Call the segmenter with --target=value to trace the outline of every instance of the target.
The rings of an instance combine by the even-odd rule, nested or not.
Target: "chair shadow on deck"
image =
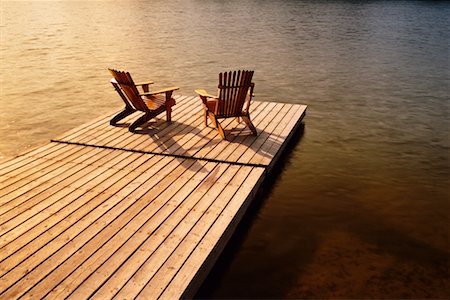
[[[257,135],[255,136],[252,130],[247,127],[245,123],[239,123],[237,126],[233,124],[233,126],[227,126],[224,131],[226,132],[227,136],[227,140],[222,140],[218,136],[218,143],[229,143],[230,145],[237,144],[242,145],[247,147],[242,151],[253,151],[255,155],[257,155],[263,158],[267,158],[271,160],[277,154],[279,149],[283,146],[284,138],[279,138],[278,134],[272,134],[272,133],[256,127]],[[304,130],[301,127],[299,131]]]
[[[172,154],[172,151],[176,151],[181,148],[186,141],[184,138],[186,134],[195,135],[201,132],[200,128],[187,124],[176,121],[172,121],[171,123],[167,123],[163,120],[156,120],[154,119],[145,124],[142,128],[135,131],[136,134],[146,135],[153,140],[160,150],[163,151],[171,150],[168,154]],[[178,143],[182,140],[182,144]]]
[[[279,133],[273,133],[272,130],[265,131],[265,126],[259,129],[257,124],[257,135],[255,136],[252,130],[242,121],[239,124],[234,118],[227,121],[223,127],[227,135],[227,139],[223,139],[212,124],[205,126],[201,123],[201,111],[196,111],[192,113],[199,118],[192,119],[188,122],[174,119],[170,122],[166,122],[162,116],[158,116],[148,121],[138,128],[131,134],[139,135],[148,137],[147,145],[139,150],[151,152],[152,153],[159,153],[163,155],[171,155],[186,158],[199,158],[208,160],[212,160],[234,162],[246,162],[259,164],[270,161],[278,152],[283,143],[284,138],[279,138]],[[124,128],[137,116],[130,117],[115,126]],[[239,157],[245,153],[245,158]],[[223,153],[219,153],[218,149],[221,149]]]
[[[279,140],[277,135],[272,136],[270,132],[258,129],[258,134],[256,137],[252,131],[245,126],[245,124],[237,123],[231,125],[225,128],[228,138],[225,140],[218,134],[214,127],[192,126],[193,125],[173,121],[169,124],[161,119],[153,119],[147,123],[140,129],[136,130],[135,134],[147,135],[155,143],[162,154],[183,156],[189,158],[196,158],[195,154],[203,148],[207,143],[215,145],[225,144],[224,149],[236,148],[240,146],[241,154],[246,151],[253,151],[255,155],[265,158],[272,159],[282,145],[282,140]],[[185,145],[194,137],[199,137],[198,141],[188,146]],[[201,157],[214,160],[216,158],[207,155]],[[188,151],[193,154],[186,155]],[[200,142],[202,139],[206,139],[206,141]],[[226,157],[224,161],[228,161]]]
[[[194,163],[188,168],[193,168],[198,170],[198,172],[205,172],[203,165],[197,159],[183,155],[181,154],[190,149],[184,149],[183,145],[190,140],[185,138],[186,134],[196,135],[201,131],[200,128],[187,124],[176,121],[172,121],[168,123],[164,120],[159,118],[155,118],[142,125],[140,129],[135,130],[134,134],[138,134],[147,136],[152,140],[159,150],[162,155],[173,156],[178,160],[184,164],[184,160],[188,159]]]

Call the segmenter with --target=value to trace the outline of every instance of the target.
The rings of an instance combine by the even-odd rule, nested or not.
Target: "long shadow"
[[[227,152],[230,147],[234,148],[236,144],[243,145],[254,152],[263,157],[272,158],[274,155],[269,152],[279,148],[283,143],[270,135],[271,134],[263,130],[258,131],[258,136],[252,135],[250,130],[240,124],[236,123],[236,126],[231,129],[227,129],[229,134],[226,140],[222,140],[214,128],[210,127],[198,126],[194,126],[176,121],[172,121],[172,123],[162,129],[158,128],[165,123],[157,122],[150,122],[141,129],[135,131],[136,134],[146,135],[158,146],[159,151],[149,151],[166,155],[178,155],[181,157],[190,157],[183,154],[189,150],[199,150],[203,147],[203,143],[199,146],[193,145],[183,151],[179,151],[189,140],[184,139],[182,145],[178,142],[187,134],[194,136],[199,136],[203,139],[206,139],[208,144],[213,143],[228,143],[223,151]],[[197,157],[194,153],[193,158],[204,159],[214,161],[222,161],[234,163],[235,159],[231,160],[227,157],[219,159],[215,157],[209,157],[208,154]],[[262,143],[270,145],[270,148],[262,147]],[[211,136],[211,131],[216,134]],[[182,154],[174,154],[178,152]]]
[[[142,126],[142,128],[135,131],[134,133],[148,136],[156,145],[159,151],[150,151],[154,153],[165,156],[172,156],[182,163],[186,160],[192,160],[192,165],[188,168],[193,168],[205,173],[203,166],[197,159],[189,157],[185,157],[182,155],[174,155],[173,153],[183,147],[183,144],[187,142],[186,139],[182,145],[178,142],[186,133],[195,134],[193,135],[199,134],[200,130],[198,127],[176,121],[172,121],[169,125],[161,129],[157,126],[164,125],[164,123],[151,121]]]

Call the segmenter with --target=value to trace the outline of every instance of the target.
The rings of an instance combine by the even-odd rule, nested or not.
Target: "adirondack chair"
[[[118,121],[136,111],[143,111],[145,114],[132,123],[129,127],[129,132],[134,132],[137,128],[164,111],[166,111],[166,118],[169,123],[171,120],[171,115],[172,107],[176,104],[175,100],[172,96],[173,91],[178,90],[178,87],[173,87],[162,89],[155,91],[149,91],[149,85],[154,83],[152,82],[134,83],[134,82],[129,72],[125,72],[112,69],[108,69],[112,75],[111,83],[122,99],[125,104],[125,109],[112,118],[110,122],[111,125],[116,125]],[[138,86],[142,87],[142,92],[139,93]]]
[[[224,118],[235,118],[239,123],[241,118],[246,124],[254,135],[258,135],[256,129],[250,119],[249,112],[250,103],[253,96],[254,84],[251,79],[255,71],[246,71],[233,71],[221,73],[219,75],[218,95],[216,96],[210,94],[203,89],[194,90],[200,97],[203,103],[204,113],[204,118],[205,126],[207,126],[207,119],[209,117],[222,138],[226,139],[225,133],[221,125],[218,120]]]

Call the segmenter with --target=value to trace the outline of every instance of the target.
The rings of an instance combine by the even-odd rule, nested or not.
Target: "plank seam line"
[[[118,150],[127,152],[131,152],[144,154],[148,154],[171,157],[188,159],[204,161],[210,162],[230,164],[231,165],[247,166],[251,167],[266,168],[269,166],[268,165],[251,163],[233,162],[227,161],[208,158],[203,158],[188,156],[174,154],[166,153],[162,153],[132,149],[127,149],[108,146],[100,145],[94,145],[82,143],[66,141],[63,141],[51,139],[50,141],[56,143],[83,146],[95,148],[99,148],[113,150]]]

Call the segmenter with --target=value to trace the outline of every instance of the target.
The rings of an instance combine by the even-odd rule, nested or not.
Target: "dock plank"
[[[65,293],[76,287],[83,280],[85,275],[91,274],[91,277],[95,274],[96,278],[102,277],[101,272],[98,267],[102,266],[101,270],[105,270],[105,266],[108,272],[115,269],[115,264],[105,265],[104,260],[114,254],[114,262],[120,260],[120,256],[116,250],[126,241],[130,239],[130,236],[136,235],[138,231],[146,236],[148,234],[142,228],[142,223],[149,219],[148,210],[143,208],[155,209],[155,206],[149,197],[152,190],[151,188],[147,193],[142,196],[139,203],[134,203],[127,209],[116,215],[115,219],[104,227],[103,230],[96,235],[79,249],[58,268],[36,286],[29,292],[34,296],[39,297],[50,288],[55,288],[55,286],[64,274],[72,274],[66,280],[66,282],[70,281],[70,284],[63,284]],[[163,190],[162,185],[166,184],[164,191],[173,191],[169,188],[168,179],[170,175],[162,179],[158,184],[158,188]],[[85,298],[89,293],[89,289],[83,288],[84,297],[80,295],[75,296]],[[132,247],[125,247],[126,251],[134,251]],[[166,158],[167,163],[172,159]],[[147,181],[150,187],[152,182]],[[58,297],[63,296],[59,293]],[[163,197],[157,197],[158,200]],[[176,172],[168,174],[176,174]],[[128,198],[130,202],[132,198]],[[95,273],[91,273],[94,269]],[[91,253],[95,254],[88,256]],[[146,207],[144,203],[147,203]]]
[[[27,291],[25,287],[32,286],[38,282],[51,271],[58,266],[79,249],[85,245],[90,239],[100,233],[100,239],[106,239],[110,238],[109,231],[112,227],[107,226],[116,220],[117,214],[122,212],[116,205],[114,212],[109,211],[109,214],[104,214],[96,219],[83,230],[76,224],[70,227],[70,232],[67,232],[58,239],[58,243],[50,243],[31,256],[27,258],[25,262],[16,267],[10,272],[5,275],[0,283],[0,290],[6,285],[11,284],[10,279],[19,278],[21,279],[14,284],[16,288],[11,290],[5,294],[7,298],[12,297],[16,297]],[[126,193],[136,187],[135,185],[128,183]],[[122,200],[120,208],[126,205],[127,201],[123,201],[123,195],[118,198]],[[127,198],[128,204],[133,203],[133,199]],[[139,210],[138,205],[134,205],[134,211]],[[165,165],[170,158],[164,160],[164,167]],[[172,166],[178,169],[177,163]],[[144,190],[153,187],[148,185]],[[88,251],[84,254],[89,254],[93,252]],[[70,233],[73,236],[66,236]],[[132,215],[130,212],[128,215]]]
[[[306,106],[286,103],[252,101],[250,116],[259,134],[254,137],[244,125],[231,118],[220,120],[227,134],[227,140],[222,140],[214,127],[204,125],[201,101],[198,97],[176,96],[177,103],[172,114],[172,122],[166,122],[162,115],[148,122],[147,127],[135,133],[128,132],[128,125],[141,115],[137,112],[125,118],[116,126],[109,125],[109,121],[117,111],[99,117],[60,135],[46,145],[29,150],[23,154],[0,163],[0,299],[68,298],[75,299],[110,299],[115,298],[170,299],[193,296],[222,251],[266,175],[276,162],[305,115]]]
[[[65,145],[53,143],[44,146],[40,148],[35,149],[29,152],[19,156],[11,159],[0,165],[0,176],[4,176],[12,171],[25,166],[25,167],[35,160],[35,155],[49,153],[65,147]]]

